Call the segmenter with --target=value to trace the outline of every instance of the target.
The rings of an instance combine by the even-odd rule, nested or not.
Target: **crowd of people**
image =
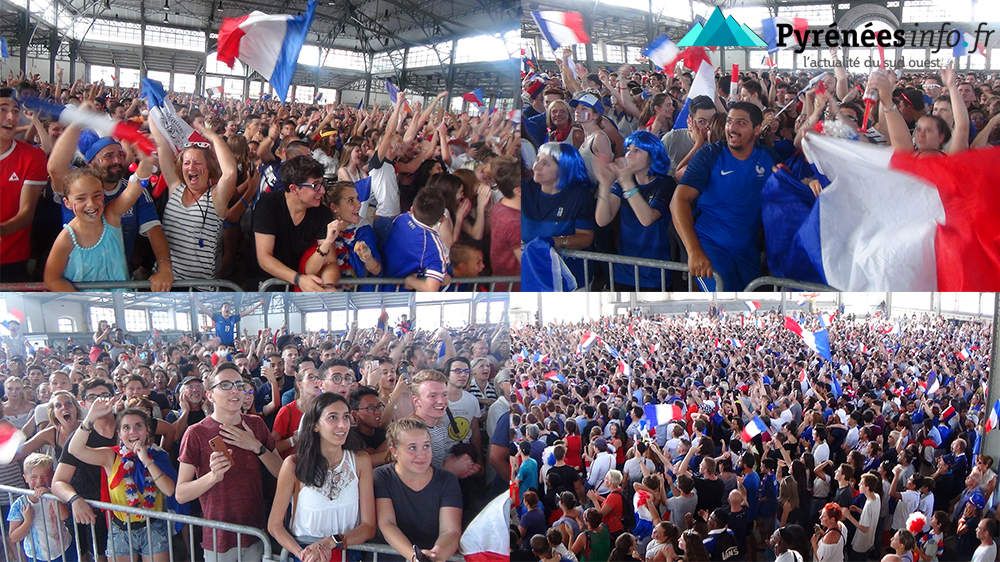
[[[733,313],[714,309],[706,314],[645,316],[634,313],[585,322],[532,325],[513,330],[514,394],[510,407],[518,454],[513,464],[512,494],[517,494],[519,519],[512,524],[512,548],[517,559],[598,561],[697,562],[726,560],[935,562],[958,561],[995,562],[1000,537],[993,458],[980,453],[990,408],[986,404],[991,342],[989,322],[947,319],[934,313],[887,318],[884,313],[823,315],[831,351],[827,360],[810,349],[777,312]],[[818,314],[789,312],[805,330],[821,330]]]
[[[0,231],[0,276],[5,282],[44,281],[49,290],[72,290],[73,283],[148,280],[153,290],[169,290],[175,280],[227,280],[253,291],[263,279],[277,278],[306,291],[338,290],[353,278],[403,278],[402,289],[435,291],[461,284],[452,278],[519,275],[520,205],[518,153],[520,134],[512,113],[480,107],[480,115],[447,111],[445,91],[426,103],[409,102],[403,92],[390,107],[351,107],[335,103],[282,103],[276,99],[242,100],[173,93],[167,95],[177,114],[201,136],[175,147],[168,131],[158,131],[145,90],[76,82],[66,85],[60,71],[51,83],[34,76],[11,77],[0,86]],[[92,121],[108,118],[137,129],[144,138],[101,136],[82,124],[61,122],[49,112],[25,107],[28,97],[84,111]],[[138,145],[155,140],[155,155],[146,157]]]
[[[462,532],[487,503],[506,492],[509,480],[509,343],[506,325],[469,325],[461,329],[417,330],[408,319],[375,328],[298,333],[266,329],[254,335],[239,331],[240,313],[228,303],[211,312],[214,326],[204,333],[151,333],[141,341],[102,321],[90,342],[50,340],[45,348],[26,343],[18,322],[9,322],[0,357],[3,426],[21,428],[27,438],[12,463],[0,466],[0,483],[32,491],[0,497],[10,540],[5,560],[15,560],[21,551],[32,560],[145,560],[261,561],[264,544],[253,536],[211,528],[214,521],[252,527],[270,536],[275,554],[282,549],[301,562],[363,559],[355,545],[382,543],[380,558],[442,562],[457,554]],[[180,529],[154,516],[163,510],[208,519],[206,525]],[[140,513],[96,510],[87,499],[140,509]],[[39,498],[51,491],[60,501]]]
[[[940,155],[1000,144],[1000,82],[993,73],[956,71],[950,64],[939,69],[899,72],[876,70],[867,75],[849,74],[841,62],[830,71],[742,70],[736,77],[716,66],[710,95],[692,95],[693,71],[680,62],[666,71],[625,64],[616,70],[583,66],[565,49],[554,63],[531,60],[523,79],[523,189],[525,204],[522,238],[526,244],[541,239],[546,247],[686,263],[691,275],[705,278],[708,291],[714,287],[713,272],[728,290],[744,288],[753,279],[769,274],[823,283],[823,275],[804,264],[785,265],[787,248],[799,225],[763,218],[800,207],[803,218],[828,180],[813,168],[801,149],[805,133],[824,134],[926,156]],[[576,287],[597,290],[687,290],[682,275],[668,273],[666,289],[661,289],[661,270],[650,267],[635,269],[629,264],[615,264],[612,278],[605,267],[591,267],[586,278],[580,260],[568,256],[564,261],[575,277]],[[829,60],[840,61],[842,55],[834,48]],[[545,277],[533,269],[524,276]],[[796,185],[801,195],[781,181]]]

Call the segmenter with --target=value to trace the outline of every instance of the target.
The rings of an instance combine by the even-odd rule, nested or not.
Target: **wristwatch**
[[[262,443],[260,448],[256,454],[258,456],[260,456],[266,453],[267,451],[266,445]]]
[[[331,536],[331,537],[335,542],[334,546],[335,548],[340,547],[343,543],[344,539],[343,535],[338,533]]]

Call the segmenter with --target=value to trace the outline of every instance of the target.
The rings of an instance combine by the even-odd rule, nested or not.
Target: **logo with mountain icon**
[[[680,47],[700,46],[707,47],[767,47],[766,43],[752,30],[744,24],[740,24],[731,16],[725,16],[717,5],[710,17],[704,24],[697,22],[676,45]]]

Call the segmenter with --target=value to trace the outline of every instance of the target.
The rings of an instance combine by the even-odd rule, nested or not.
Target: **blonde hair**
[[[35,452],[28,455],[23,462],[23,471],[26,473],[35,468],[47,468],[51,470],[55,459],[50,455],[43,453],[39,453]]]
[[[403,433],[409,431],[414,431],[418,430],[430,433],[427,425],[422,421],[416,418],[411,417],[398,420],[391,423],[388,427],[386,432],[386,436],[390,447],[397,447],[400,443],[401,438]]]
[[[412,378],[410,384],[411,393],[415,396],[420,396],[418,391],[421,384],[425,382],[438,382],[447,385],[448,383],[448,378],[440,371],[433,369],[423,369],[416,373]]]
[[[74,405],[77,413],[77,420],[79,421],[83,416],[82,410],[77,399],[71,392],[64,390],[59,390],[51,393],[47,407],[47,418],[51,426],[56,426],[57,422],[55,418],[55,403],[57,398],[64,397],[72,399]]]

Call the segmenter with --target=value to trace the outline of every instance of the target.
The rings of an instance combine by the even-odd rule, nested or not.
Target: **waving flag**
[[[756,436],[768,432],[768,428],[765,422],[758,416],[754,416],[752,420],[746,424],[741,433],[741,440],[748,443]]]
[[[509,516],[511,505],[511,496],[509,491],[504,491],[485,506],[482,510],[469,524],[460,539],[461,551],[466,562],[510,562],[509,521]]]
[[[801,389],[803,394],[806,394],[811,387],[811,385],[808,379],[807,373],[805,368],[803,368],[800,373],[799,380]]]
[[[236,58],[255,70],[268,80],[281,101],[285,101],[295,70],[298,58],[314,16],[316,0],[309,0],[305,13],[297,16],[283,15],[269,15],[259,11],[254,11],[247,15],[224,19],[219,30],[217,60],[233,68]]]
[[[561,47],[589,43],[590,39],[585,29],[582,13],[574,11],[531,11],[531,15],[542,34],[554,52]]]
[[[0,465],[9,465],[13,460],[21,446],[25,441],[25,436],[23,432],[8,421],[0,421]]]
[[[830,370],[831,384],[831,392],[835,399],[839,399],[843,393],[841,385],[839,379],[838,379],[836,370]]]
[[[141,94],[146,100],[149,111],[149,117],[159,131],[166,139],[176,153],[182,149],[184,145],[190,142],[207,142],[206,138],[196,131],[177,114],[165,91],[161,82],[148,78],[144,78],[141,83]]]
[[[630,365],[622,359],[618,359],[618,365],[616,369],[616,374],[623,375],[627,377],[632,377],[632,369]]]
[[[545,380],[553,381],[566,384],[567,378],[556,370],[551,370],[543,375]]]
[[[580,347],[582,352],[587,352],[599,339],[597,335],[589,331],[585,331],[581,337]]]
[[[648,420],[653,425],[662,425],[672,421],[683,420],[684,416],[683,408],[675,404],[646,404],[644,407],[644,419]]]
[[[478,88],[475,89],[462,95],[463,100],[481,107],[484,105],[484,97],[482,89]]]
[[[757,311],[762,307],[760,301],[744,301],[744,302],[748,309],[751,314]]]
[[[438,355],[437,353],[438,360],[442,360],[445,357],[447,349],[446,342],[442,341],[439,346],[438,351]]]
[[[155,146],[149,138],[140,132],[136,124],[129,121],[117,121],[105,114],[46,101],[36,97],[27,97],[21,100],[22,105],[39,113],[49,115],[52,119],[66,125],[76,125],[85,129],[91,129],[103,137],[113,137],[119,140],[132,143],[145,154],[150,154],[155,150]]]
[[[761,37],[767,45],[767,50],[769,55],[773,55],[780,49],[777,43],[778,33],[777,25],[780,23],[791,24],[794,31],[800,35],[804,33],[808,27],[808,21],[804,18],[767,18],[761,20]],[[787,45],[794,45],[794,41],[786,41]]]
[[[802,338],[805,344],[815,352],[828,361],[832,359],[828,334],[826,329],[813,332],[803,329],[792,317],[785,316],[785,327]]]
[[[929,395],[933,394],[940,389],[940,381],[935,371],[933,370],[929,372],[925,387],[925,394]]]
[[[602,342],[604,345],[605,349],[608,353],[610,355],[615,358],[619,358],[619,352],[605,341],[606,342]]]
[[[964,361],[968,360],[971,355],[968,346],[964,346],[962,350],[959,351],[956,355],[958,358]]]
[[[703,60],[694,78],[684,103],[680,111],[678,112],[673,125],[674,128],[686,128],[690,105],[693,98],[702,95],[708,96],[709,98],[714,99],[716,90],[714,75],[714,68],[710,61]]]
[[[654,39],[643,51],[642,54],[658,67],[663,68],[676,59],[681,50],[675,43],[673,43],[667,35],[663,34]]]
[[[990,411],[983,430],[988,433],[1000,426],[1000,399],[997,399],[994,403]]]
[[[9,50],[7,40],[4,38],[0,38],[0,58],[5,59],[9,58]]]
[[[950,406],[941,413],[941,420],[946,423],[950,421],[956,414],[956,410],[953,406],[949,405]]]
[[[528,292],[535,291],[543,292],[556,291],[575,291],[578,284],[569,267],[548,241],[541,238],[536,238],[525,244],[522,256],[522,291]]]
[[[892,289],[907,291],[996,291],[1000,286],[1000,221],[995,220],[1000,198],[1000,147],[966,150],[957,154],[920,157],[916,154],[808,133],[802,145],[809,160],[832,182],[822,193],[803,227],[811,232],[803,249],[822,270],[826,283],[841,290],[859,291]]]

